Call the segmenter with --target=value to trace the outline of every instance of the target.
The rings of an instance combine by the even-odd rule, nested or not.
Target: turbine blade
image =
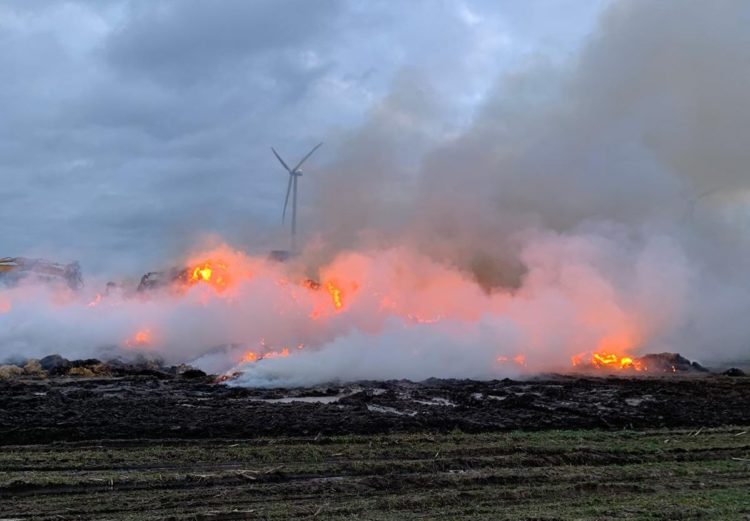
[[[292,171],[295,172],[299,169],[304,162],[323,144],[322,142],[317,145],[306,155],[299,162],[294,168]]]
[[[286,193],[282,216],[282,225],[285,221],[285,215],[288,204],[290,194],[294,177],[290,172],[289,179],[289,181]]]
[[[271,147],[271,149],[273,153],[278,160],[284,167],[287,171],[291,173],[292,169],[291,171],[288,166],[273,147]]]

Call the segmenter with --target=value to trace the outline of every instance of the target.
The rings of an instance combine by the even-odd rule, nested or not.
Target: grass
[[[236,440],[106,442],[2,447],[0,451],[0,512],[4,518],[41,519],[194,520],[273,519],[565,519],[750,519],[750,427],[728,427],[701,430],[599,431],[555,431],[484,434],[414,434]]]

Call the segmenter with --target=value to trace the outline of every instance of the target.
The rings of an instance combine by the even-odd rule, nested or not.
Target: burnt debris
[[[95,358],[70,360],[63,357],[58,354],[54,354],[38,359],[31,359],[0,365],[0,380],[28,378],[39,379],[70,378],[114,378],[134,376],[146,376],[162,379],[182,378],[187,379],[213,381],[213,377],[208,376],[205,372],[184,364],[171,366],[165,365],[161,359],[141,356],[129,360],[115,359],[104,361]]]

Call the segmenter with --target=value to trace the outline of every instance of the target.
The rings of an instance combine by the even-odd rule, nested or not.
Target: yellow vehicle
[[[77,290],[83,287],[83,282],[79,262],[73,262],[65,265],[40,259],[33,259],[22,257],[6,257],[0,259],[0,283],[9,286],[14,286],[24,279],[39,280],[45,282],[64,281],[72,290]]]

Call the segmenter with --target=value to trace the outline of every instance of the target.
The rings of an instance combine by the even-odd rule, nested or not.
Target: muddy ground
[[[0,381],[0,445],[92,440],[183,439],[243,439],[270,436],[300,436],[461,431],[466,433],[550,429],[586,429],[693,428],[750,424],[750,378],[711,375],[623,378],[553,376],[527,381],[493,381],[431,380],[420,383],[397,381],[291,390],[264,390],[235,388],[213,383],[210,378],[197,376],[131,375],[126,377],[22,379]]]
[[[302,389],[243,389],[220,384],[198,371],[106,370],[104,376],[94,370],[49,372],[33,377],[23,374],[0,381],[0,520],[243,520],[460,519],[481,520],[750,519],[750,377],[704,374],[627,378],[552,376],[525,381],[469,381],[449,380],[373,382]]]

